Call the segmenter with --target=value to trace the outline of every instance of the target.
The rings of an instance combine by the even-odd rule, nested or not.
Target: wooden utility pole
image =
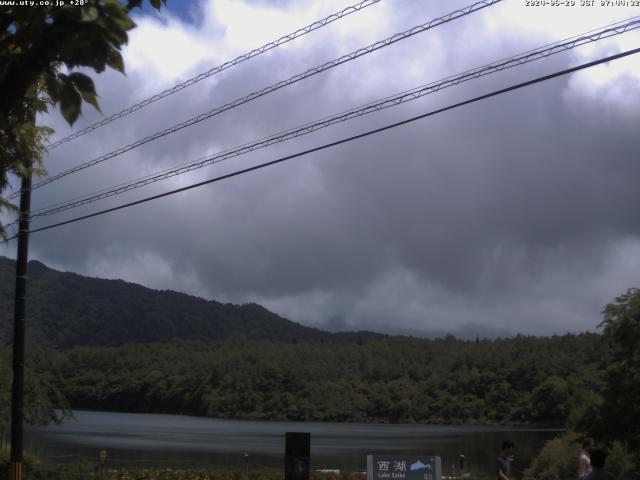
[[[11,413],[11,434],[10,475],[9,480],[22,480],[23,442],[23,421],[24,383],[25,343],[26,292],[30,214],[31,188],[32,178],[31,165],[28,165],[28,171],[22,179],[21,186],[16,272],[14,307],[13,363],[13,375]]]

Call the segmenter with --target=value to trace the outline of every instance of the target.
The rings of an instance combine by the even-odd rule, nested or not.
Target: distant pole
[[[29,172],[22,178],[21,187],[16,270],[14,309],[13,362],[13,376],[11,414],[11,441],[10,464],[10,480],[22,480],[23,442],[23,415],[24,381],[25,343],[26,291],[28,254],[29,224],[32,177],[29,164]]]
[[[102,449],[99,456],[100,460],[99,467],[99,472],[98,476],[99,480],[105,480],[106,478],[106,467],[107,451],[106,449]]]

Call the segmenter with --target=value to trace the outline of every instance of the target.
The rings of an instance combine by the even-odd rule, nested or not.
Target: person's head
[[[606,452],[602,449],[597,448],[590,451],[590,457],[591,467],[599,469],[603,469],[606,461]]]
[[[505,456],[509,456],[513,455],[513,450],[515,446],[513,442],[509,440],[505,440],[502,444],[502,451]]]
[[[586,451],[588,451],[593,448],[594,448],[594,440],[590,438],[585,438],[582,443],[582,449]]]

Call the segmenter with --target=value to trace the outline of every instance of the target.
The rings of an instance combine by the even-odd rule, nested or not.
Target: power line
[[[381,0],[364,0],[297,30],[282,37],[224,63],[161,92],[121,111],[97,122],[51,144],[47,148],[51,150],[62,144],[86,134],[118,119],[124,117],[153,103],[186,88],[236,65],[309,33],[347,16],[379,2]]]
[[[210,156],[202,158],[188,164],[159,172],[86,196],[41,209],[32,214],[31,218],[51,215],[92,203],[163,180],[236,157],[250,152],[305,135],[332,125],[421,98],[421,97],[464,82],[537,60],[584,45],[640,28],[640,17],[633,17],[624,23],[618,22],[612,26],[605,27],[574,37],[567,39],[502,60],[469,70],[461,74],[453,76],[353,109],[247,144]]]
[[[156,133],[90,161],[43,180],[33,185],[32,191],[61,178],[98,164],[122,154],[147,143],[203,121],[214,116],[295,83],[357,58],[438,26],[467,15],[502,1],[503,0],[483,0],[467,7],[452,12],[423,24],[415,26],[410,29],[364,47],[319,66],[313,68],[243,97],[199,115],[162,131]],[[8,198],[13,198],[20,193],[16,192]]]
[[[452,76],[363,106],[284,132],[211,156],[201,158],[178,167],[174,167],[158,172],[96,192],[40,209],[30,217],[47,216],[101,200],[181,174],[226,160],[249,152],[304,135],[340,122],[407,102],[463,82],[542,58],[583,45],[628,32],[640,27],[640,16],[627,19],[556,42],[470,70],[456,76]],[[4,226],[8,227],[18,223],[15,221]]]
[[[635,54],[640,52],[640,47],[614,55],[563,70],[520,83],[435,110],[391,124],[303,151],[268,162],[253,166],[187,186],[96,212],[28,231],[34,233],[47,230],[119,210],[151,201],[244,174],[322,150],[363,138],[450,110],[522,88],[608,62]],[[1,243],[6,243],[16,237],[12,237]]]

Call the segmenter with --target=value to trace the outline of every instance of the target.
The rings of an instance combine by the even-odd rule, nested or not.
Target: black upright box
[[[285,463],[285,480],[309,480],[310,466],[310,433],[294,432],[286,432]]]

